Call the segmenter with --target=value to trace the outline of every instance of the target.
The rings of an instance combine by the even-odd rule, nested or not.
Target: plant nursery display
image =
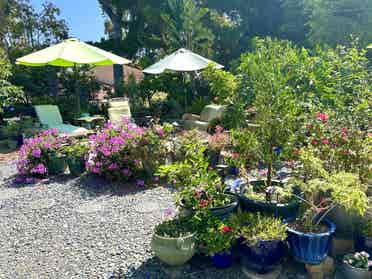
[[[188,218],[176,217],[170,220],[166,220],[157,226],[154,233],[151,244],[152,249],[157,257],[162,261],[167,264],[171,266],[176,266],[181,265],[185,263],[192,258],[195,253],[196,249],[196,242],[195,233],[192,228],[191,222]]]
[[[344,256],[343,261],[343,269],[344,275],[346,279],[368,279],[372,278],[372,262],[370,259],[370,255],[363,251],[362,252],[358,252],[354,254],[349,254]]]

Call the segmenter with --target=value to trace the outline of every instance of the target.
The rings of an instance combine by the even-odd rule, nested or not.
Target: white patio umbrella
[[[214,64],[217,69],[221,69],[221,68],[225,67],[213,61],[199,55],[187,49],[182,48],[165,57],[154,64],[150,66],[143,70],[144,73],[153,74],[160,74],[166,71],[187,72],[196,72],[200,70],[205,69],[210,63]],[[186,104],[186,97],[185,99],[185,106]]]
[[[165,57],[156,63],[143,70],[144,73],[153,74],[158,74],[162,73],[167,70],[171,71],[184,72],[192,72],[201,70],[207,67],[211,63],[215,64],[216,68],[220,69],[224,67],[223,66],[210,60],[199,55],[187,49],[181,48],[175,52]]]

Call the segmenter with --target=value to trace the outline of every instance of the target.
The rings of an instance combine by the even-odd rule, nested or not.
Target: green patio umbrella
[[[48,65],[62,67],[74,67],[75,81],[76,81],[75,88],[77,95],[77,107],[80,112],[80,97],[78,93],[77,82],[77,65],[93,65],[98,66],[120,64],[129,64],[131,61],[111,53],[85,43],[75,38],[70,38],[60,43],[22,57],[16,60],[16,64],[36,67]]]
[[[372,45],[371,43],[368,47],[367,45],[367,49],[372,49]]]

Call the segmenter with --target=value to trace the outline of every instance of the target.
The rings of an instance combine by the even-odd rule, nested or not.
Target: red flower
[[[312,146],[313,145],[317,145],[318,143],[318,141],[317,140],[313,138],[311,141]]]
[[[324,145],[328,145],[329,144],[329,140],[327,139],[323,139],[322,142]]]
[[[347,136],[348,131],[347,128],[342,128],[341,131],[341,135],[343,138]]]
[[[317,115],[316,113],[317,120],[324,122],[327,122],[329,118],[329,116],[325,113],[317,112]]]
[[[231,230],[233,229],[229,226],[225,226],[222,228],[222,232],[225,233],[233,231]]]
[[[208,200],[202,200],[199,202],[199,206],[202,208],[204,208],[208,206],[209,202]]]
[[[232,154],[232,158],[235,159],[236,159],[241,155],[237,152],[233,152]]]

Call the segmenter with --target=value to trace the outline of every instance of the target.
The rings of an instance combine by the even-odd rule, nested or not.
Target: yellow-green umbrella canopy
[[[15,63],[28,66],[43,66],[48,65],[64,67],[70,67],[83,64],[95,65],[99,66],[102,65],[127,64],[131,62],[131,61],[111,53],[85,43],[75,38],[71,38],[60,43],[17,59]]]
[[[371,49],[372,49],[372,44],[371,44],[366,48]]]

